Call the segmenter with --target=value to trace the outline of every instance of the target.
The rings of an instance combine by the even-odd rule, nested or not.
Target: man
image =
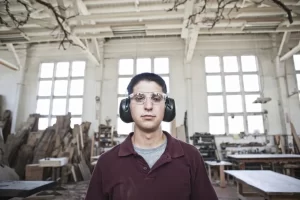
[[[216,194],[209,180],[204,164],[203,160],[198,150],[193,146],[173,138],[169,133],[161,130],[161,122],[174,120],[175,114],[175,104],[171,105],[173,100],[167,97],[167,91],[165,81],[159,76],[152,73],[145,73],[134,76],[127,88],[129,97],[121,102],[120,109],[120,116],[123,121],[128,122],[134,122],[134,131],[119,145],[101,155],[94,169],[85,200],[218,200]]]

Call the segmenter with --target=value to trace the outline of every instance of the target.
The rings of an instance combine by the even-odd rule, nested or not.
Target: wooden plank
[[[52,153],[52,150],[54,146],[53,142],[53,138],[55,134],[55,129],[52,127],[48,127],[43,133],[39,140],[34,152],[33,164],[35,164],[39,163],[39,160],[48,157],[50,157]]]
[[[11,133],[12,121],[12,114],[10,110],[6,110],[3,115],[4,116],[0,117],[0,128],[2,128],[3,137],[4,139],[4,143],[6,142],[8,135],[12,134]],[[2,114],[1,112],[0,114]]]
[[[291,132],[294,140],[298,149],[299,152],[300,150],[300,139],[296,132],[295,128],[292,122],[290,122],[291,128]]]
[[[278,173],[272,171],[266,170],[227,170],[224,172],[247,184],[251,186],[268,194],[282,194],[289,193],[300,194],[300,180],[299,180],[295,178]]]

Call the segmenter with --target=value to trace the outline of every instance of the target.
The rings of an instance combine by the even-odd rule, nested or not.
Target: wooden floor
[[[60,196],[51,197],[48,199],[55,200],[64,200],[68,199],[77,200],[84,200],[85,194],[88,186],[88,182],[80,182],[76,184],[70,184],[63,186],[68,190],[62,191],[58,191],[63,194]],[[215,190],[216,191],[219,198],[219,200],[237,200],[236,189],[236,187],[232,185],[229,185],[229,186],[225,188],[221,188],[218,186],[214,186]],[[253,200],[263,200],[263,198],[253,198]],[[11,200],[20,200],[23,198],[14,198]]]

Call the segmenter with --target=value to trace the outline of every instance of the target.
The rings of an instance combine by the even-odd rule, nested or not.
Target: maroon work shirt
[[[197,149],[193,146],[176,139],[166,132],[164,132],[167,137],[167,146],[165,151],[160,158],[150,170],[145,160],[134,151],[133,145],[131,140],[132,132],[123,142],[112,149],[101,155],[94,169],[85,200],[218,200],[217,196],[209,180],[202,157]]]

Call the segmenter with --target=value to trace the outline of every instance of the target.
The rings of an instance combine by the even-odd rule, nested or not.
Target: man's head
[[[141,130],[145,132],[152,132],[158,129],[164,117],[165,107],[165,101],[166,97],[167,89],[165,82],[160,76],[153,73],[143,73],[137,75],[133,77],[127,88],[128,93],[130,98],[130,109],[133,120],[136,126]]]

